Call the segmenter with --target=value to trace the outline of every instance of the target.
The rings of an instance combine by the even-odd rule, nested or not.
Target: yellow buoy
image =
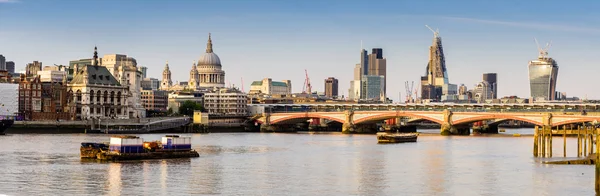
[[[520,137],[522,135],[518,133],[516,133],[512,135],[515,137]]]

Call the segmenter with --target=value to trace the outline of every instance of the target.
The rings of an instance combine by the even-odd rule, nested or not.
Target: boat
[[[393,133],[379,132],[381,133],[377,133],[378,144],[379,143],[396,143],[413,142],[417,142],[417,139],[419,134],[417,132],[413,133]]]
[[[10,119],[4,119],[0,121],[0,135],[4,135],[5,134],[4,132],[14,124],[14,120]]]
[[[177,135],[165,135],[161,141],[155,141],[145,142],[140,138],[136,136],[112,136],[109,143],[97,143],[85,142],[81,143],[80,152],[81,159],[92,160],[112,161],[129,160],[159,159],[180,158],[186,158],[199,157],[199,153],[191,148],[191,137],[181,137]]]

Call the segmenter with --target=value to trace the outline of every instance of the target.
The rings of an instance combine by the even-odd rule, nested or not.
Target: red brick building
[[[32,78],[26,78],[25,75],[21,75],[21,79],[19,83],[19,108],[18,106],[19,114],[24,120],[32,120],[33,112],[41,112],[42,108],[41,106],[42,104],[41,98],[42,94],[42,87],[39,76]]]

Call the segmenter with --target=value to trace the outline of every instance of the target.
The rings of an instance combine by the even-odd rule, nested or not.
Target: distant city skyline
[[[560,66],[556,90],[581,98],[600,99],[600,92],[593,91],[595,83],[591,82],[600,69],[595,61],[597,40],[589,37],[600,34],[598,15],[595,9],[600,2],[586,2],[586,6],[565,3],[559,4],[512,1],[491,2],[465,1],[460,3],[439,1],[435,2],[385,1],[375,4],[358,1],[287,1],[180,1],[175,4],[162,1],[73,1],[58,3],[54,1],[0,0],[0,53],[9,61],[15,62],[15,71],[24,70],[27,63],[39,61],[46,65],[60,64],[66,65],[73,60],[91,58],[90,50],[97,45],[101,50],[100,54],[123,54],[135,58],[140,66],[148,67],[147,76],[160,79],[167,60],[175,81],[188,81],[190,64],[206,52],[206,34],[212,33],[215,50],[223,62],[223,69],[227,74],[225,84],[241,87],[242,77],[247,91],[252,81],[270,77],[290,79],[295,84],[304,82],[304,69],[307,69],[312,83],[316,84],[331,76],[339,80],[340,95],[348,96],[348,90],[361,49],[383,48],[387,62],[387,96],[398,102],[398,91],[405,97],[404,81],[413,81],[418,84],[428,60],[431,32],[424,25],[438,28],[443,41],[449,82],[456,85],[465,84],[470,90],[480,81],[482,73],[498,73],[498,97],[513,95],[529,98],[528,62],[537,58],[538,52],[534,37],[542,44],[551,40],[553,44],[548,53]],[[324,92],[323,85],[313,85],[315,91]],[[294,85],[293,92],[302,92],[302,85]]]

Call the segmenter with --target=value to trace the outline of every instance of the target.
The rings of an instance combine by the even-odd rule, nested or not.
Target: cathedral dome
[[[207,44],[206,53],[203,54],[200,58],[197,64],[200,65],[221,65],[220,59],[217,54],[213,53],[212,42],[210,34],[209,35],[209,36]]]
[[[217,54],[216,54],[212,52],[208,53],[204,53],[200,58],[197,64],[200,65],[221,65],[220,59]]]

